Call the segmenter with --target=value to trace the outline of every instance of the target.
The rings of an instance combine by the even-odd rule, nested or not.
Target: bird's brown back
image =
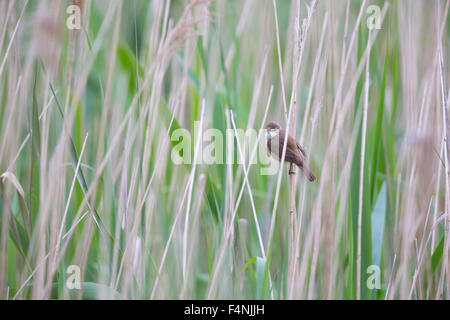
[[[291,162],[301,166],[303,165],[303,159],[297,143],[295,139],[289,135],[288,136],[285,158],[285,162]],[[283,153],[284,141],[286,134],[284,130],[280,128],[278,135],[267,141],[267,146],[269,151],[280,160]],[[272,143],[274,148],[272,150]]]

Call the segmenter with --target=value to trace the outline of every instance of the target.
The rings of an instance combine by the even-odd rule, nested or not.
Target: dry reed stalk
[[[444,70],[444,65],[442,49],[442,45],[440,45],[439,56],[440,83],[441,95],[441,102],[443,117],[443,126],[445,146],[444,158],[446,171],[445,178],[446,191],[445,195],[446,203],[446,212],[450,212],[450,176],[449,161],[450,143],[449,139],[450,131],[450,119],[448,113],[449,104],[448,103],[449,99],[445,100],[447,96],[446,91],[446,86]],[[450,295],[450,270],[449,253],[448,253],[450,246],[450,219],[445,219],[444,253],[443,260],[444,264],[442,270],[446,273],[447,285],[446,298],[449,299]],[[440,278],[443,280],[443,276]]]
[[[295,201],[296,187],[296,167],[292,162],[289,167],[289,214],[288,237],[288,279],[287,284],[288,294],[288,298],[291,299],[294,285],[295,285],[294,278],[295,268],[295,241],[296,229],[295,225],[296,217]],[[295,12],[294,23],[295,32],[294,37],[293,60],[293,73],[294,73],[297,68],[300,64],[300,50],[299,46],[300,26],[300,1],[298,0],[295,3],[296,8]],[[293,99],[291,111],[292,113],[292,119],[290,131],[292,136],[295,137],[296,129],[296,117],[297,95],[297,77],[293,74],[293,78],[292,89]],[[305,39],[301,39],[303,45]]]
[[[278,62],[279,71],[280,77],[281,88],[283,107],[284,109],[285,119],[287,119],[288,115],[285,90],[283,75],[283,69],[281,59],[280,39],[279,32],[279,26],[277,14],[277,9],[275,0],[272,1],[273,5],[274,14],[275,26],[275,33],[277,42]]]
[[[361,265],[362,231],[362,218],[363,196],[364,177],[366,144],[367,120],[368,113],[369,93],[369,75],[370,53],[371,46],[370,45],[371,32],[369,28],[367,51],[366,69],[365,74],[365,86],[364,107],[362,127],[361,153],[360,168],[360,178],[359,195],[358,218],[357,248],[357,257],[356,261],[357,269],[356,276],[357,274],[356,287],[356,299],[360,301],[361,295],[361,272],[362,274]]]

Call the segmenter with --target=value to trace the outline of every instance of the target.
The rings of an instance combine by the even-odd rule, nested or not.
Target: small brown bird
[[[292,137],[288,135],[285,157],[285,161],[287,162],[296,164],[303,172],[310,182],[315,181],[316,177],[304,163],[303,158],[306,158],[306,152],[296,140]],[[267,147],[270,153],[274,156],[280,161],[282,156],[284,143],[286,135],[286,132],[275,122],[269,122],[266,127],[267,132],[266,136],[267,140]]]

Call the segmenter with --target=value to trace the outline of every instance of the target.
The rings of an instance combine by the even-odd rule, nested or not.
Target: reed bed
[[[0,1],[0,298],[5,299],[448,299],[450,295],[450,183],[449,162],[450,46],[449,1],[251,0],[123,1],[119,0],[35,1]],[[274,119],[301,143],[308,153],[306,161],[318,179],[312,184],[298,170],[289,176],[289,163],[272,175],[263,175],[252,145],[244,139],[234,139],[234,162],[215,163],[200,162],[208,144],[201,134],[212,128],[223,134],[261,128]],[[183,129],[191,134],[191,163],[177,164],[173,158],[180,140],[173,135]],[[76,12],[68,9],[72,4],[80,9],[80,28],[69,28],[67,22]],[[214,150],[225,157],[230,149]]]

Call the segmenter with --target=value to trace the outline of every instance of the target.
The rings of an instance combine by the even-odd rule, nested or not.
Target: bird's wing
[[[296,141],[296,143],[297,147],[304,157],[307,158],[307,156],[305,151],[299,143],[299,142]]]

